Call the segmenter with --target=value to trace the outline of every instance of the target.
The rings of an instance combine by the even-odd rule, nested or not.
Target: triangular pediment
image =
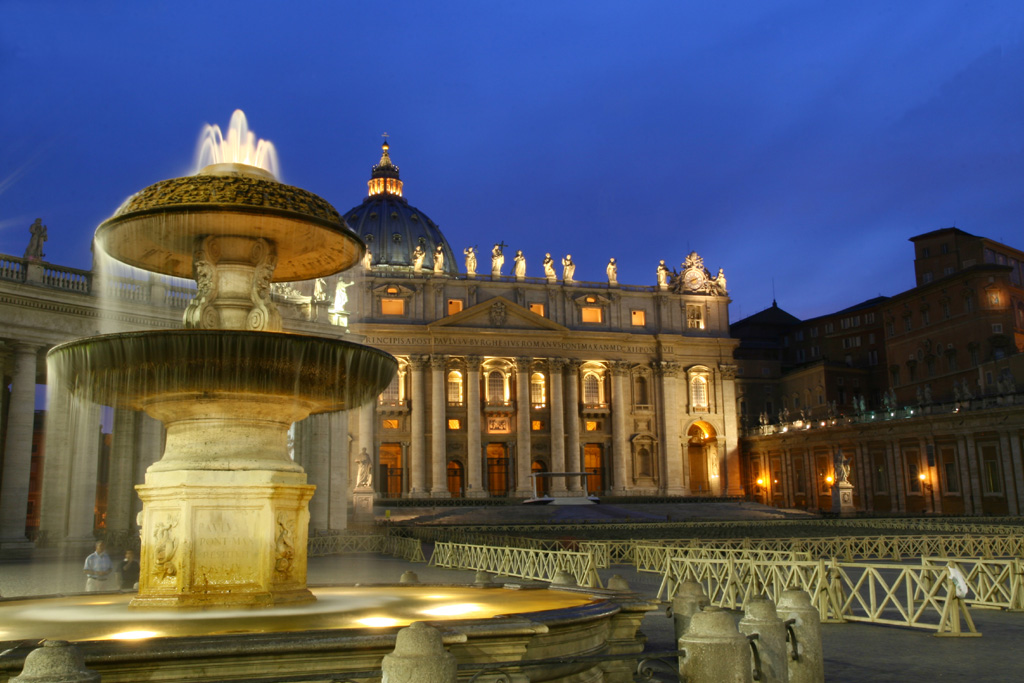
[[[511,330],[526,330],[568,332],[567,328],[533,312],[501,296],[495,296],[458,313],[429,324],[428,328],[470,328],[496,330],[506,329]]]

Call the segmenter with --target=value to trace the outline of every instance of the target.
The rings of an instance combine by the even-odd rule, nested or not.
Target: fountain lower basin
[[[480,665],[557,657],[564,661],[549,667],[522,668],[531,681],[581,681],[632,680],[607,676],[610,664],[572,663],[573,656],[640,653],[644,639],[636,633],[641,619],[654,606],[632,595],[592,589],[552,589],[530,586],[517,590],[493,586],[393,585],[319,587],[315,604],[266,610],[151,610],[127,608],[130,595],[115,593],[0,601],[0,651],[42,638],[76,640],[89,667],[100,672],[105,683],[125,681],[252,680],[261,677],[324,673],[324,679],[379,669],[382,657],[393,649],[397,630],[415,621],[428,621],[442,630],[445,643],[461,664]],[[0,659],[0,683],[17,674],[29,648],[23,648]],[[628,663],[618,664],[628,672]]]

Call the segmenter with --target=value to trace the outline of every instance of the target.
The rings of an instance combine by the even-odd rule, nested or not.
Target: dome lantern
[[[387,141],[388,134],[384,133],[385,140],[382,146],[382,155],[379,163],[372,168],[371,178],[368,182],[368,196],[386,194],[401,197],[403,184],[399,175],[399,168],[392,163],[389,154],[389,145]]]

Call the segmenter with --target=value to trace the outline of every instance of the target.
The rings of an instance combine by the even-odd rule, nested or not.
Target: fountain
[[[643,646],[636,627],[652,605],[635,594],[525,582],[456,587],[408,584],[317,588],[318,602],[306,584],[308,504],[314,488],[287,451],[290,424],[312,414],[352,408],[378,396],[396,372],[396,360],[386,353],[345,341],[281,332],[281,318],[270,296],[270,282],[310,279],[336,273],[358,262],[366,248],[327,202],[311,193],[279,183],[270,171],[244,163],[258,159],[276,168],[274,149],[250,135],[239,111],[226,138],[211,128],[199,150],[208,163],[195,175],[158,182],[132,196],[96,230],[96,246],[120,261],[155,273],[196,279],[197,292],[184,313],[184,329],[110,334],[62,344],[49,352],[49,377],[60,378],[78,400],[145,411],[166,427],[165,451],[137,488],[141,501],[141,568],[138,595],[100,594],[0,600],[0,683],[19,671],[30,643],[42,638],[76,640],[89,666],[103,672],[103,681],[254,680],[264,676],[335,677],[345,672],[373,672],[394,646],[397,629],[420,619],[444,623],[445,642],[462,663],[480,667],[497,662],[557,658],[557,663],[522,667],[533,681],[632,680],[627,662],[574,661],[574,657],[596,654],[636,654]]]
[[[246,162],[277,162],[271,145],[254,139],[238,110],[226,140],[215,127],[208,130],[200,155],[212,161],[195,175],[158,182],[131,196],[96,232],[95,242],[106,254],[129,265],[165,275],[195,279],[198,292],[184,313],[184,330],[115,334],[74,341],[52,349],[49,358],[54,370],[80,399],[144,411],[164,424],[167,436],[164,456],[147,470],[145,484],[136,488],[143,502],[141,572],[136,606],[265,606],[314,600],[306,585],[308,502],[314,491],[301,467],[288,458],[287,433],[291,424],[315,413],[349,409],[372,399],[391,381],[397,362],[388,354],[350,342],[281,332],[281,318],[270,296],[270,282],[303,280],[332,275],[358,262],[365,248],[331,205],[312,193],[279,183],[270,172]]]

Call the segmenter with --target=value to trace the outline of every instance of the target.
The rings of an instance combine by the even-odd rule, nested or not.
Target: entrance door
[[[449,493],[452,498],[461,498],[464,494],[464,484],[463,467],[461,463],[453,460],[448,463],[447,476]]]
[[[542,497],[549,494],[550,484],[550,478],[546,477],[534,477],[535,482],[536,494],[537,496]],[[543,473],[547,472],[546,464],[538,460],[533,461],[531,468],[532,473]]]
[[[377,489],[384,497],[397,498],[402,495],[402,452],[401,445],[397,443],[381,443],[379,453],[379,473]]]
[[[603,449],[601,444],[595,444],[589,443],[584,445],[584,470],[588,473],[587,480],[587,493],[591,495],[599,494],[605,489],[603,458]]]
[[[508,495],[509,484],[508,477],[508,453],[506,443],[489,443],[486,450],[487,458],[487,473],[488,491],[492,497],[504,497]]]
[[[708,495],[711,493],[708,476],[707,465],[707,458],[705,446],[701,444],[690,443],[687,450],[689,461],[690,487],[691,493],[695,495],[699,495],[703,494]]]

